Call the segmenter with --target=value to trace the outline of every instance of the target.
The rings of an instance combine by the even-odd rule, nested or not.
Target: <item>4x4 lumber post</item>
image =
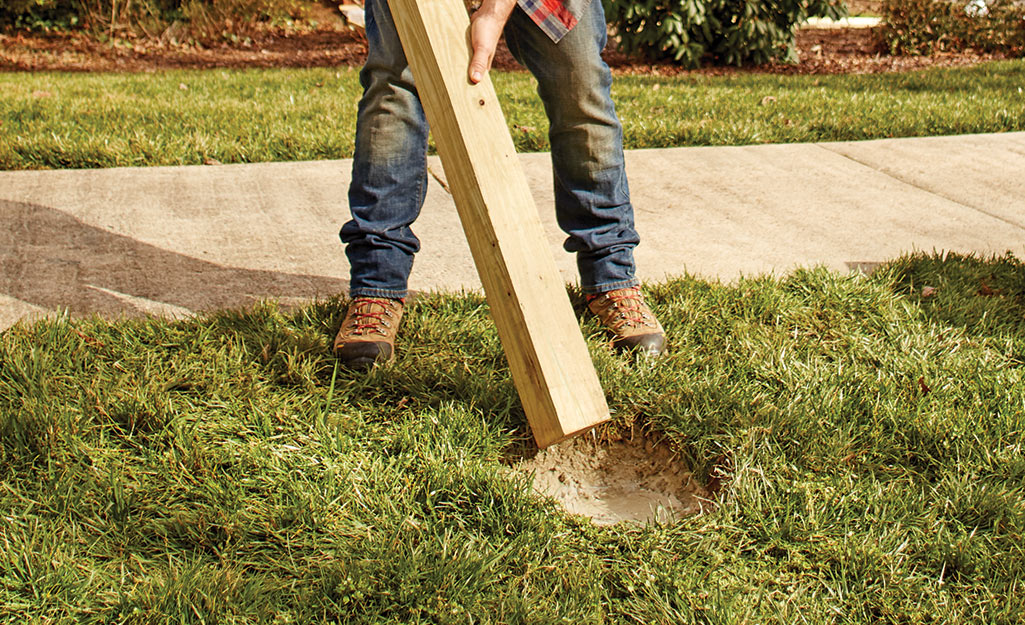
[[[606,401],[559,272],[556,267],[490,78],[473,85],[467,78],[470,59],[469,20],[463,0],[388,0],[449,184],[526,415],[538,446],[542,448],[587,430],[610,418]]]

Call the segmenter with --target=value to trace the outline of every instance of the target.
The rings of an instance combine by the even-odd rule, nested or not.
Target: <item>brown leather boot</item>
[[[402,315],[404,305],[402,300],[379,298],[357,297],[350,305],[334,341],[334,353],[343,364],[351,368],[365,368],[377,362],[386,362],[394,359],[394,342]]]
[[[639,286],[609,291],[589,298],[588,309],[597,316],[602,324],[613,336],[612,345],[619,350],[634,349],[645,355],[658,356],[664,352],[666,340],[663,328],[646,303]]]

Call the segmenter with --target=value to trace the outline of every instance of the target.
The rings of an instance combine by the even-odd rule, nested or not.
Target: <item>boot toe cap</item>
[[[335,355],[346,367],[357,369],[366,368],[378,362],[386,362],[391,360],[393,355],[393,346],[386,342],[364,341],[354,341],[335,346]]]
[[[666,344],[666,339],[664,333],[652,333],[650,334],[637,335],[621,338],[615,342],[615,347],[621,350],[631,350],[643,355],[651,357],[656,357],[661,355],[665,352]]]

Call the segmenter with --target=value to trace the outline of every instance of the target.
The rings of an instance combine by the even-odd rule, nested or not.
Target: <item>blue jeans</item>
[[[591,294],[637,285],[632,249],[638,244],[623,159],[622,130],[610,96],[611,72],[599,55],[606,44],[606,27],[601,0],[593,0],[577,25],[556,44],[520,8],[515,9],[503,33],[514,57],[535,75],[542,103],[549,118],[557,221],[568,236],[563,247],[576,255],[582,290]],[[359,78],[365,91],[359,105],[352,176],[349,199],[352,218],[339,232],[351,267],[350,296],[402,298],[407,296],[407,280],[420,244],[410,227],[420,213],[427,187],[427,122],[403,51],[386,0],[366,0],[365,5],[369,53]]]

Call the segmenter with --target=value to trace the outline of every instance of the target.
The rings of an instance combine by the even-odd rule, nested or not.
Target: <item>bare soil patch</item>
[[[514,464],[514,470],[532,475],[533,491],[555,499],[567,512],[588,517],[597,525],[622,523],[669,522],[677,518],[697,514],[708,508],[710,495],[694,478],[688,466],[664,443],[650,437],[640,436],[602,444],[588,436],[581,436],[540,451],[536,456]]]
[[[0,34],[0,71],[112,71],[137,72],[184,69],[360,66],[365,58],[366,40],[362,31],[335,24],[306,32],[269,32],[257,33],[240,41],[185,45],[174,45],[158,39],[125,38],[103,43],[80,33],[31,33],[21,32]],[[670,63],[647,63],[630,58],[610,47],[605,56],[616,73],[664,75],[697,74],[721,75],[748,72],[791,74],[831,74],[905,71],[937,66],[962,66],[1004,58],[1000,55],[968,52],[920,57],[891,56],[885,52],[874,29],[854,28],[802,29],[796,38],[801,60],[796,64],[771,64],[755,67],[709,67],[688,71]],[[496,56],[495,66],[501,69],[520,68],[503,45]]]
[[[325,67],[361,65],[366,55],[366,40],[361,32],[344,29],[323,29],[299,33],[282,33],[268,32],[255,35],[240,43],[173,45],[167,42],[138,39],[122,39],[112,43],[104,43],[79,33],[54,33],[46,34],[24,33],[0,35],[0,71],[23,71],[140,72],[174,69]]]

